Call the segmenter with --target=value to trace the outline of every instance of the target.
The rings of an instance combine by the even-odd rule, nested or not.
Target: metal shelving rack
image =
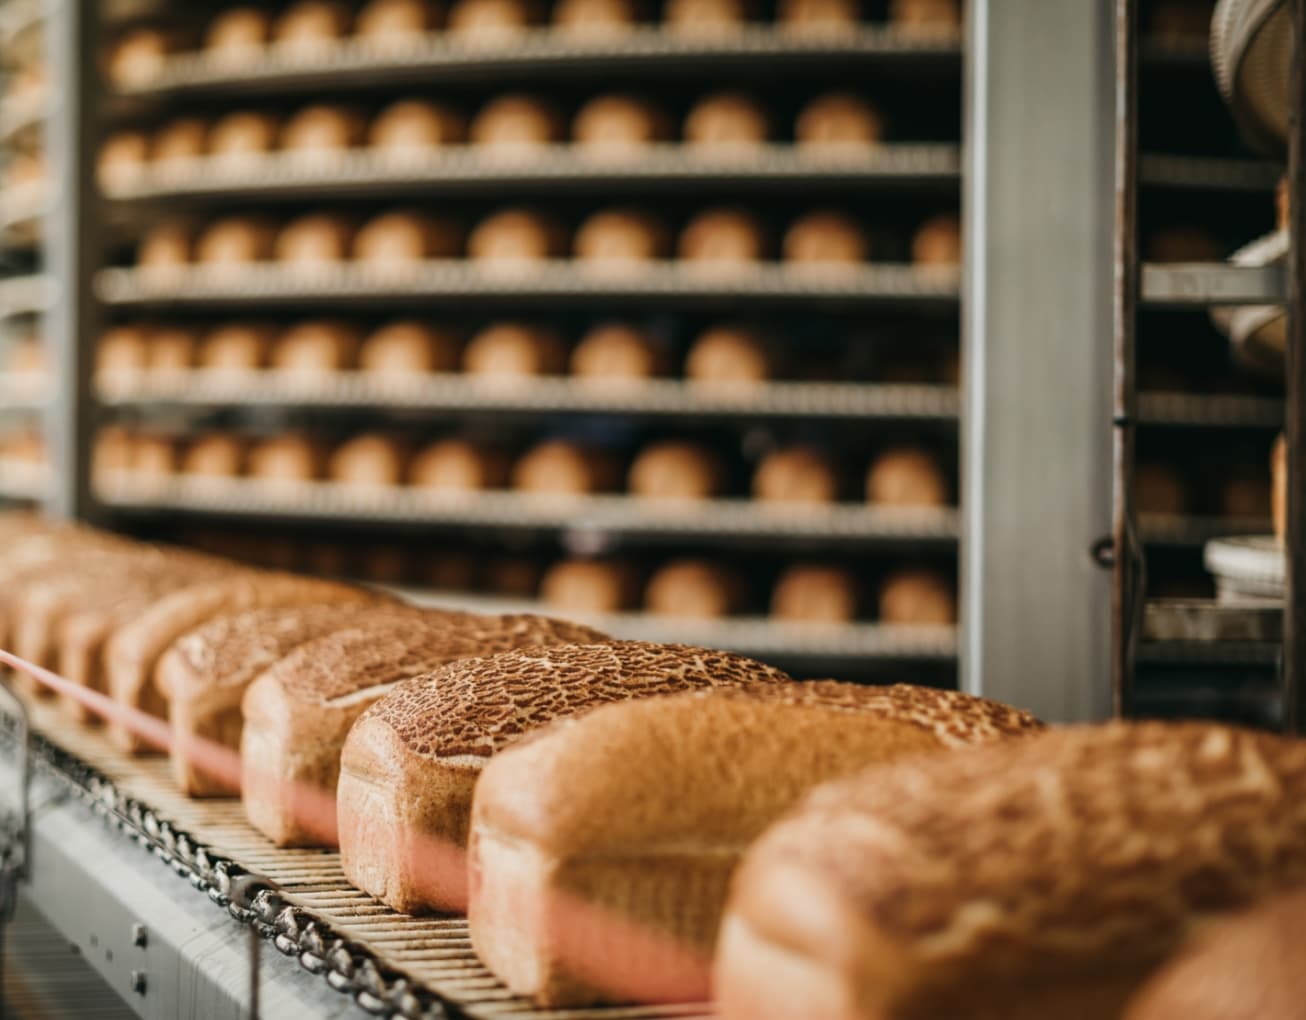
[[[1289,148],[1289,256],[1286,265],[1144,264],[1139,255],[1138,190],[1148,179],[1148,159],[1139,153],[1139,0],[1117,0],[1115,13],[1118,60],[1115,87],[1115,180],[1114,321],[1115,365],[1113,409],[1114,443],[1113,574],[1113,705],[1117,714],[1128,716],[1139,711],[1134,674],[1139,662],[1278,666],[1277,712],[1286,731],[1303,732],[1302,693],[1306,688],[1306,668],[1301,645],[1306,613],[1300,593],[1306,590],[1306,504],[1299,487],[1306,478],[1306,402],[1301,375],[1306,368],[1302,313],[1306,271],[1300,240],[1306,227],[1306,169],[1302,162],[1301,113],[1304,109],[1300,40],[1306,37],[1306,5],[1294,4],[1297,53],[1292,66],[1292,124]],[[1166,608],[1146,603],[1143,544],[1153,537],[1133,505],[1134,454],[1138,425],[1156,420],[1156,405],[1139,395],[1136,376],[1136,330],[1141,308],[1207,308],[1214,306],[1288,306],[1287,395],[1277,418],[1274,402],[1260,402],[1256,413],[1267,425],[1285,421],[1288,446],[1287,595],[1280,628],[1270,624],[1278,609],[1204,604]],[[1194,611],[1220,619],[1225,629],[1239,630],[1239,640],[1223,641],[1177,633]]]

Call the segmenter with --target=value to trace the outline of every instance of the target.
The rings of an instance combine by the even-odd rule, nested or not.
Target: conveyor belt
[[[238,799],[191,800],[176,792],[165,757],[130,758],[115,749],[98,729],[71,723],[54,703],[44,702],[32,706],[32,724],[41,761],[68,781],[82,798],[146,845],[164,863],[183,874],[238,919],[253,924],[284,953],[292,955],[339,990],[354,995],[368,1012],[412,1018],[465,1017],[481,1020],[702,1020],[712,1014],[705,1004],[651,1007],[607,1007],[572,1010],[540,1009],[504,988],[472,953],[466,918],[453,916],[415,918],[396,913],[350,885],[343,874],[338,853],[319,850],[280,850],[248,825]]]

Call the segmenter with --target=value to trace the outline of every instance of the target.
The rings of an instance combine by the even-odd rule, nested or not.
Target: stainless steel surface
[[[1110,197],[1111,19],[1105,4],[1050,4],[1042,0],[976,0],[966,5],[969,24],[966,77],[967,170],[964,188],[967,270],[964,288],[962,627],[961,677],[963,689],[1027,707],[1046,719],[1062,721],[1101,718],[1108,713],[1108,579],[1089,555],[1095,541],[1110,531]]]

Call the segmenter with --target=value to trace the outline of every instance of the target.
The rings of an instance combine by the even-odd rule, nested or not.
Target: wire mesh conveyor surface
[[[504,988],[473,954],[466,919],[452,916],[414,917],[398,914],[352,886],[344,877],[338,853],[321,850],[279,850],[247,824],[237,799],[191,800],[176,792],[165,756],[132,758],[116,750],[100,731],[72,723],[51,703],[39,703],[30,708],[40,756],[96,808],[159,856],[159,881],[167,882],[164,862],[188,878],[239,920],[252,924],[282,952],[295,957],[341,992],[354,995],[366,1011],[386,1016],[469,1018],[480,1020],[705,1020],[712,1012],[703,1003],[652,1007],[603,1007],[571,1010],[541,1009]]]

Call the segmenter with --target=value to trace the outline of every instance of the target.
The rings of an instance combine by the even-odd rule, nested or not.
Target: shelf
[[[227,197],[276,200],[299,197],[384,196],[451,193],[605,188],[636,190],[658,187],[719,184],[733,189],[745,185],[783,184],[788,187],[845,184],[922,188],[957,188],[960,172],[959,146],[946,144],[894,145],[867,151],[812,152],[789,145],[771,145],[752,149],[699,152],[681,145],[652,145],[633,153],[599,154],[568,145],[541,147],[530,152],[497,155],[469,146],[401,153],[358,150],[336,154],[273,153],[240,158],[206,157],[101,181],[105,197],[123,201]]]
[[[106,269],[96,275],[96,294],[110,305],[188,305],[192,306],[366,304],[386,306],[397,300],[420,301],[433,298],[490,301],[562,300],[728,302],[736,301],[955,304],[959,297],[959,275],[955,268],[919,269],[903,264],[794,268],[772,263],[720,271],[666,262],[631,268],[592,267],[561,260],[527,266],[488,269],[466,261],[449,259],[382,267],[346,263],[304,271],[269,263],[219,268],[196,266],[172,270]]]
[[[1144,154],[1140,158],[1139,181],[1143,186],[1165,187],[1179,189],[1266,192],[1274,190],[1283,171],[1279,165],[1269,161],[1242,159]]]
[[[265,407],[453,412],[596,413],[653,416],[919,420],[954,421],[959,414],[959,395],[954,388],[942,386],[780,382],[739,386],[690,383],[678,380],[631,381],[542,377],[514,380],[494,380],[454,373],[381,379],[361,372],[340,373],[319,380],[270,372],[240,373],[195,371],[139,380],[99,379],[95,387],[100,404],[112,407],[169,406],[202,409],[233,407]]]
[[[568,609],[562,614],[621,639],[668,643],[685,643],[759,657],[912,661],[925,660],[952,661],[957,653],[957,628],[946,626],[901,626],[866,622],[842,624],[794,624],[759,616],[703,620],[630,612],[606,614],[587,614]],[[556,616],[560,611],[536,600],[511,599],[461,592],[448,592],[406,588],[388,589],[419,605],[491,613],[536,613]]]
[[[1139,517],[1143,540],[1149,544],[1187,546],[1201,546],[1212,539],[1236,535],[1268,532],[1272,530],[1271,522],[1267,519],[1237,517],[1233,518],[1141,513]]]
[[[26,411],[37,411],[45,407],[49,398],[49,382],[45,378],[22,375],[11,375],[0,371],[0,412],[21,410]]]
[[[1221,427],[1282,428],[1284,421],[1284,401],[1278,398],[1236,395],[1197,395],[1178,393],[1153,392],[1140,394],[1138,398],[1138,416],[1141,423],[1151,425],[1181,427]]]
[[[398,487],[368,489],[325,482],[281,483],[247,479],[166,478],[155,481],[116,476],[97,485],[97,497],[104,506],[121,511],[181,513],[298,520],[365,522],[635,535],[654,537],[772,540],[821,540],[825,542],[954,542],[959,532],[959,515],[954,508],[890,508],[848,504],[807,507],[760,504],[748,500],[728,499],[660,503],[617,495],[542,496],[502,491],[445,494]]]
[[[0,317],[9,317],[39,314],[45,312],[53,302],[55,291],[54,280],[43,275],[12,276],[0,280]]]
[[[1141,283],[1141,300],[1154,306],[1262,305],[1283,303],[1286,290],[1286,279],[1283,265],[1238,266],[1221,263],[1153,263],[1142,266]]]
[[[498,45],[474,45],[438,34],[415,38],[408,44],[390,46],[353,38],[298,56],[277,53],[274,47],[252,60],[237,64],[212,59],[203,52],[176,54],[167,60],[157,78],[119,90],[124,95],[143,97],[192,92],[272,92],[282,94],[330,88],[340,90],[368,86],[437,83],[478,77],[496,79],[568,74],[586,76],[617,69],[678,75],[692,69],[720,70],[749,64],[778,74],[780,62],[826,66],[832,61],[911,61],[932,58],[960,69],[961,41],[958,35],[926,36],[899,33],[878,25],[834,33],[796,33],[769,26],[754,26],[712,38],[685,38],[651,25],[634,29],[617,39],[579,39],[545,29],[524,32],[519,41]]]
[[[49,208],[47,190],[43,183],[17,188],[8,189],[0,199],[0,235],[4,235],[4,243],[11,248],[19,246],[31,247],[39,244],[43,222]]]

